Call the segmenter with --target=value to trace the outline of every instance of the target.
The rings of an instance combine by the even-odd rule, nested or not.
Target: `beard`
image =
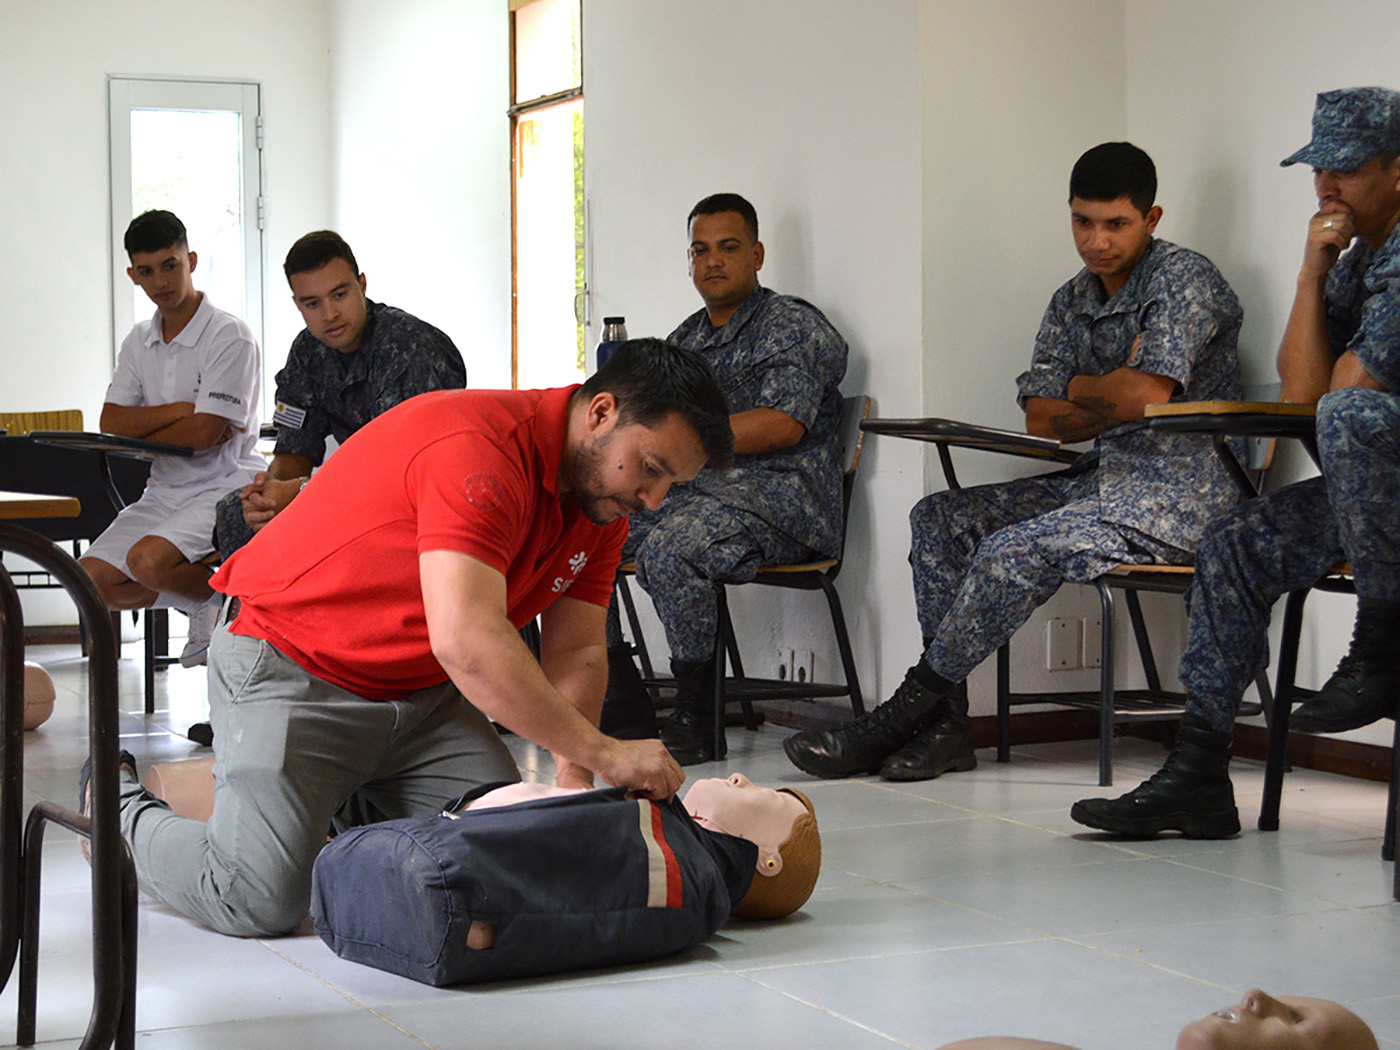
[[[612,438],[612,434],[581,447],[575,453],[573,474],[572,495],[587,518],[596,525],[606,525],[620,517],[634,513],[643,508],[640,503],[609,491],[604,478],[603,460]]]

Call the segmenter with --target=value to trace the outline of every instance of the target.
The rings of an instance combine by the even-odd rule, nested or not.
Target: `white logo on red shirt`
[[[556,577],[552,587],[553,593],[562,593],[568,589],[586,565],[588,560],[586,552],[580,551],[569,559],[568,564],[572,574],[570,578]]]

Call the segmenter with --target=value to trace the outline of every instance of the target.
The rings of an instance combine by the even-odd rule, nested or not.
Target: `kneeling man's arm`
[[[434,655],[466,698],[489,717],[554,754],[560,776],[577,779],[576,766],[596,774],[609,784],[624,786],[650,799],[670,798],[684,781],[684,774],[659,741],[620,741],[604,736],[576,706],[552,684],[507,617],[506,579],[498,570],[467,554],[439,549],[420,554],[420,577],[431,647]],[[571,692],[588,690],[590,656],[576,657],[551,656],[549,662],[561,670],[568,666]]]

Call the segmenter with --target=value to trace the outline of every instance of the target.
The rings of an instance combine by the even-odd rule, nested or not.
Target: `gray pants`
[[[216,746],[214,810],[208,824],[178,816],[131,781],[123,784],[121,821],[143,891],[224,934],[261,937],[289,932],[307,915],[310,897],[312,865],[331,828],[438,812],[450,800],[480,784],[520,779],[514,761],[486,717],[464,700],[450,682],[391,701],[371,701],[310,675],[267,642],[232,634],[222,624],[214,633],[209,652],[209,696]]]

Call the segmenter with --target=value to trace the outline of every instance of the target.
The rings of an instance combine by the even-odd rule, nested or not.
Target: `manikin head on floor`
[[[1275,998],[1258,989],[1251,989],[1236,1003],[1186,1026],[1178,1037],[1175,1050],[1377,1050],[1377,1041],[1366,1023],[1344,1006],[1330,1000],[1296,997]],[[945,1046],[941,1050],[1075,1050],[1062,1044],[1007,1037],[964,1040]]]
[[[742,774],[736,773],[725,779],[714,778],[696,781],[687,790],[682,799],[685,808],[700,826],[744,838],[758,845],[757,877],[732,914],[744,919],[775,919],[797,911],[809,899],[818,877],[821,858],[820,838],[813,807],[805,795],[792,789],[772,789],[757,786]]]

